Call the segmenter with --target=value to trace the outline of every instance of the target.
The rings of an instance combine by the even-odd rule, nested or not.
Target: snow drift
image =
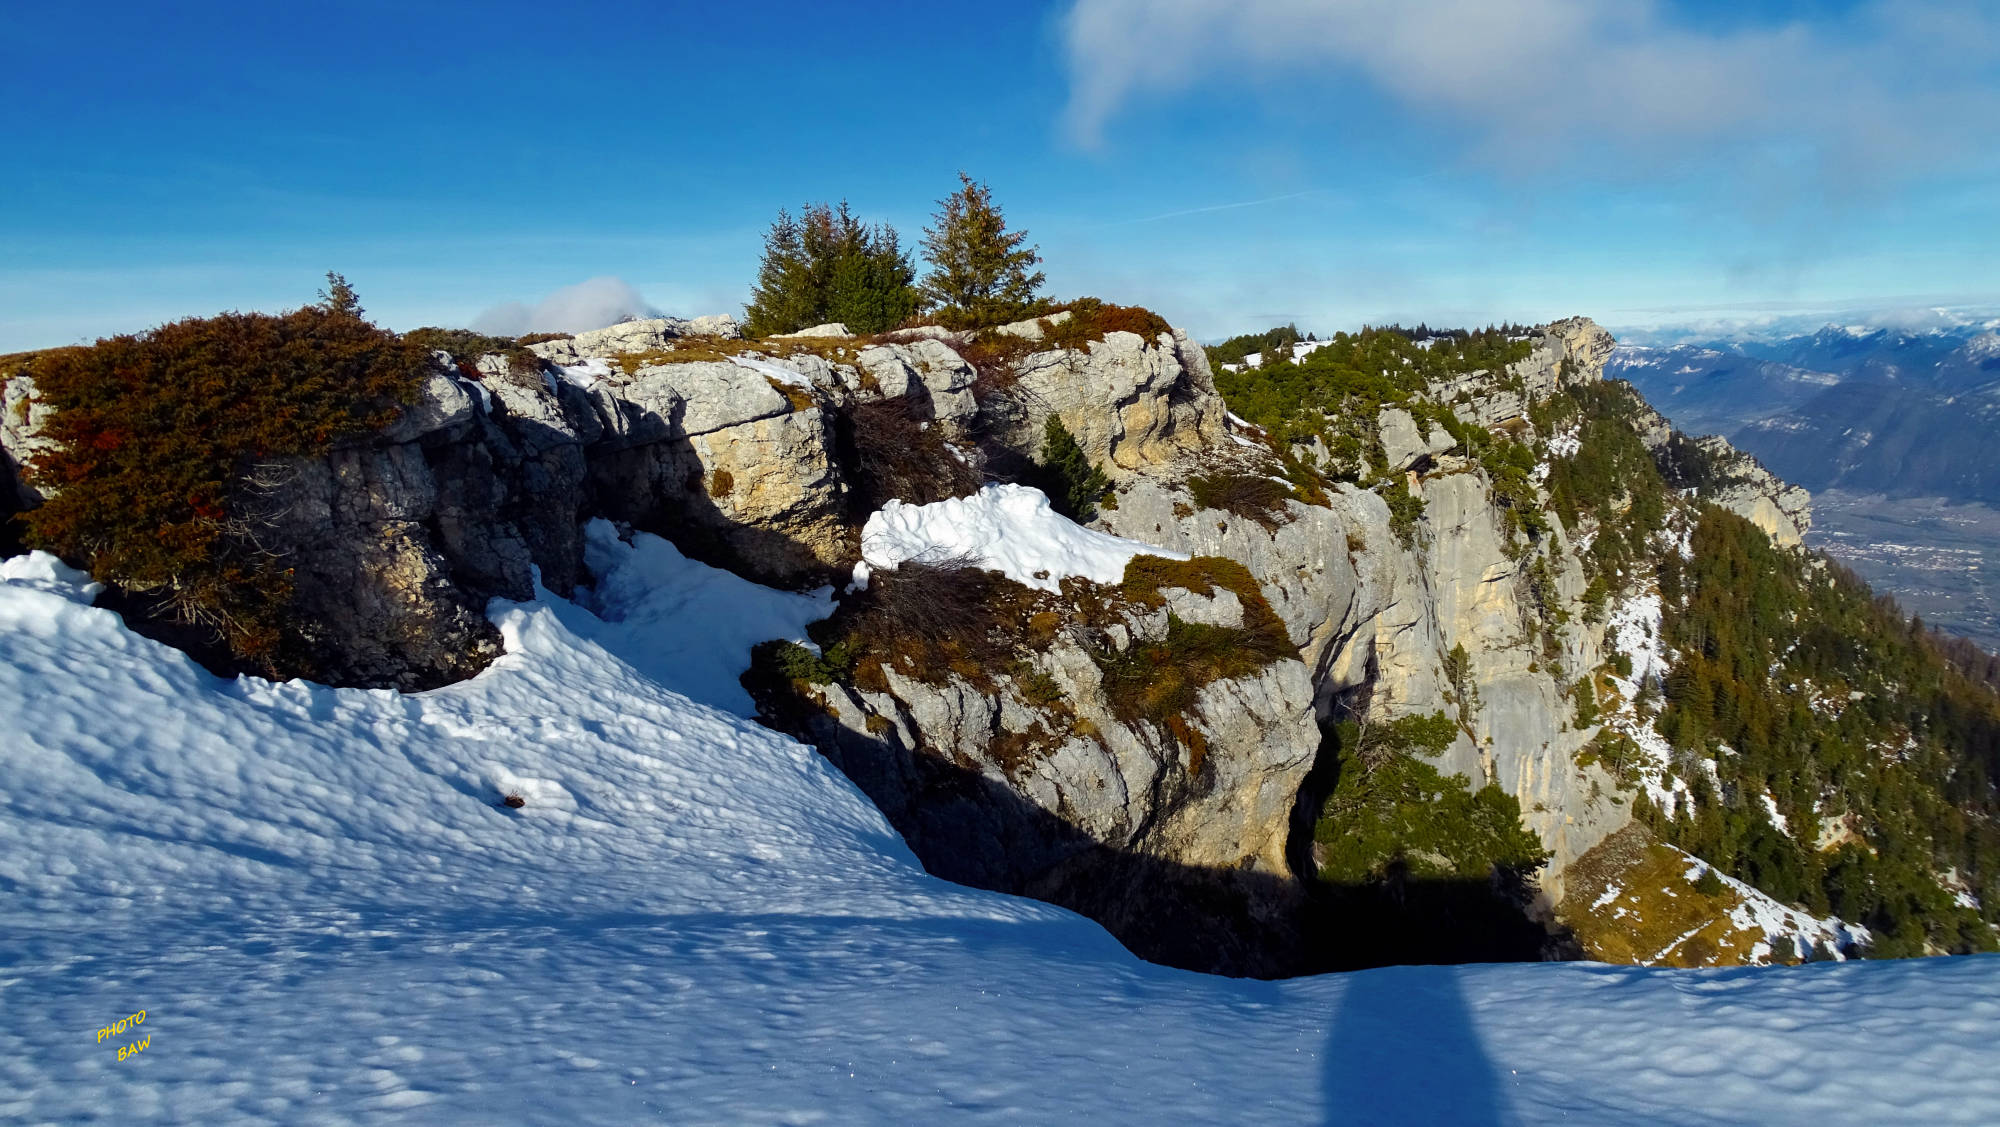
[[[1013,484],[987,485],[974,495],[917,506],[893,499],[867,519],[862,536],[863,563],[857,566],[856,580],[865,582],[871,569],[892,570],[903,563],[959,560],[1000,572],[1024,585],[1056,593],[1064,577],[1079,576],[1105,585],[1119,582],[1130,559],[1142,554],[1185,560],[1188,555],[1084,528],[1055,512],[1046,496],[1037,489]]]

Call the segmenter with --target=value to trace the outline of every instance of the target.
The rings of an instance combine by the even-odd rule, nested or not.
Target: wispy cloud
[[[604,327],[630,318],[658,316],[659,312],[647,302],[632,285],[616,277],[598,277],[556,291],[532,305],[517,301],[507,302],[488,308],[473,320],[471,327],[480,332],[502,335],[519,335],[531,332],[580,332]]]
[[[1064,123],[1074,141],[1094,147],[1118,114],[1135,101],[1174,97],[1204,83],[1331,71],[1362,79],[1403,105],[1481,136],[1488,156],[1531,165],[1602,153],[1604,144],[1663,157],[1754,145],[1771,161],[1840,168],[1846,175],[1894,177],[1954,152],[1974,155],[1995,136],[2000,100],[1994,77],[2000,61],[2000,10],[1984,0],[1899,0],[1772,26],[1705,30],[1672,20],[1657,0],[1075,0],[1062,25],[1072,89]]]
[[[1308,189],[1280,195],[1251,200],[1174,210],[1154,215],[1121,221],[1117,226],[1149,223],[1203,214],[1256,207],[1308,197],[1319,193],[1320,189]]]

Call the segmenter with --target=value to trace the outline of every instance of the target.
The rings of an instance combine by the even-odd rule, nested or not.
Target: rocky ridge
[[[383,433],[269,472],[259,484],[274,546],[297,562],[300,611],[326,652],[324,680],[420,689],[469,676],[499,651],[481,610],[489,597],[532,598],[536,582],[561,595],[588,581],[579,526],[596,515],[669,537],[691,554],[770,584],[805,586],[843,577],[859,558],[858,529],[890,446],[928,466],[945,495],[1033,461],[1045,420],[1056,417],[1116,487],[1095,526],[1185,555],[1238,562],[1252,584],[1238,592],[1202,582],[1070,599],[1036,648],[1005,668],[913,671],[882,663],[866,685],[831,678],[810,690],[818,711],[776,719],[816,743],[873,797],[931,869],[971,883],[1039,896],[1097,917],[1144,955],[1231,973],[1284,974],[1306,964],[1293,914],[1299,901],[1298,811],[1320,748],[1319,725],[1341,716],[1454,715],[1460,729],[1438,766],[1513,794],[1553,857],[1543,885],[1559,896],[1564,868],[1631,818],[1610,775],[1576,761],[1595,731],[1572,723],[1569,682],[1609,658],[1603,626],[1588,624],[1576,530],[1560,526],[1525,556],[1505,530],[1487,470],[1458,453],[1444,429],[1393,406],[1373,421],[1392,470],[1425,505],[1414,540],[1397,533],[1380,485],[1341,484],[1258,511],[1202,505],[1196,479],[1275,477],[1280,453],[1230,420],[1201,349],[1182,334],[1113,332],[1075,347],[1048,346],[1052,320],[1002,328],[1018,344],[994,363],[971,336],[930,330],[866,340],[821,333],[751,345],[728,319],[639,321],[531,346],[538,360],[440,355],[419,401]],[[1176,621],[1238,631],[1259,606],[1282,630],[1289,652],[1203,681],[1173,717],[1133,717],[1106,694],[1107,661],[1171,643]],[[1470,425],[1532,432],[1529,407],[1568,386],[1601,380],[1612,338],[1586,319],[1539,329],[1529,359],[1429,390]],[[1745,471],[1714,498],[1783,533],[1806,519],[1803,492]],[[41,419],[26,379],[9,381],[0,444],[16,467],[34,457]],[[1539,607],[1526,594],[1534,566],[1552,579]],[[1159,918],[1197,923],[1165,934]]]

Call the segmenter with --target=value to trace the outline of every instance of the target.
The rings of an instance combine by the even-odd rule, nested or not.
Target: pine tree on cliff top
[[[941,308],[941,319],[968,327],[989,326],[1026,316],[1033,311],[1045,274],[1028,270],[1041,261],[1037,247],[1026,246],[1027,232],[1007,230],[1002,210],[993,203],[990,189],[960,171],[961,189],[940,201],[931,226],[925,229],[922,246],[932,269],[921,286],[925,298]]]

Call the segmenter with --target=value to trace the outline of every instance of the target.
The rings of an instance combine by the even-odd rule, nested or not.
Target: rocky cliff
[[[297,611],[322,653],[313,675],[338,684],[422,688],[469,676],[499,651],[483,603],[588,584],[579,526],[598,515],[671,538],[689,554],[776,586],[844,582],[861,558],[860,525],[889,499],[919,504],[969,493],[994,478],[1034,480],[1047,421],[1055,418],[1113,483],[1094,526],[1163,551],[1115,585],[1069,580],[1055,593],[967,575],[964,560],[913,570],[848,596],[815,657],[753,670],[770,721],[813,741],[876,801],[932,870],[971,883],[1039,896],[1096,917],[1150,958],[1235,973],[1282,974],[1315,965],[1301,911],[1315,858],[1309,839],[1334,724],[1445,714],[1455,730],[1436,767],[1508,793],[1551,856],[1541,886],[1559,898],[1568,866],[1632,818],[1617,779],[1585,752],[1599,730],[1576,704],[1577,685],[1612,659],[1605,604],[1644,594],[1594,581],[1583,553],[1601,531],[1596,517],[1565,519],[1545,486],[1553,462],[1576,452],[1577,436],[1537,417],[1542,404],[1601,381],[1612,338],[1581,318],[1538,329],[1505,367],[1453,373],[1359,421],[1377,460],[1345,473],[1324,441],[1285,442],[1231,418],[1202,351],[1181,333],[1082,332],[1060,316],[976,336],[931,329],[862,340],[830,332],[748,343],[727,319],[641,321],[487,357],[440,354],[419,398],[388,429],[315,458],[259,469],[268,540],[297,569]],[[1696,486],[1795,544],[1805,498],[1718,448],[1702,446],[1713,472]],[[35,457],[41,422],[29,377],[9,381],[0,443],[15,467]],[[1533,473],[1497,484],[1491,435],[1540,459]],[[1672,436],[1654,415],[1648,429],[1663,448]],[[954,609],[944,622],[910,606]]]

